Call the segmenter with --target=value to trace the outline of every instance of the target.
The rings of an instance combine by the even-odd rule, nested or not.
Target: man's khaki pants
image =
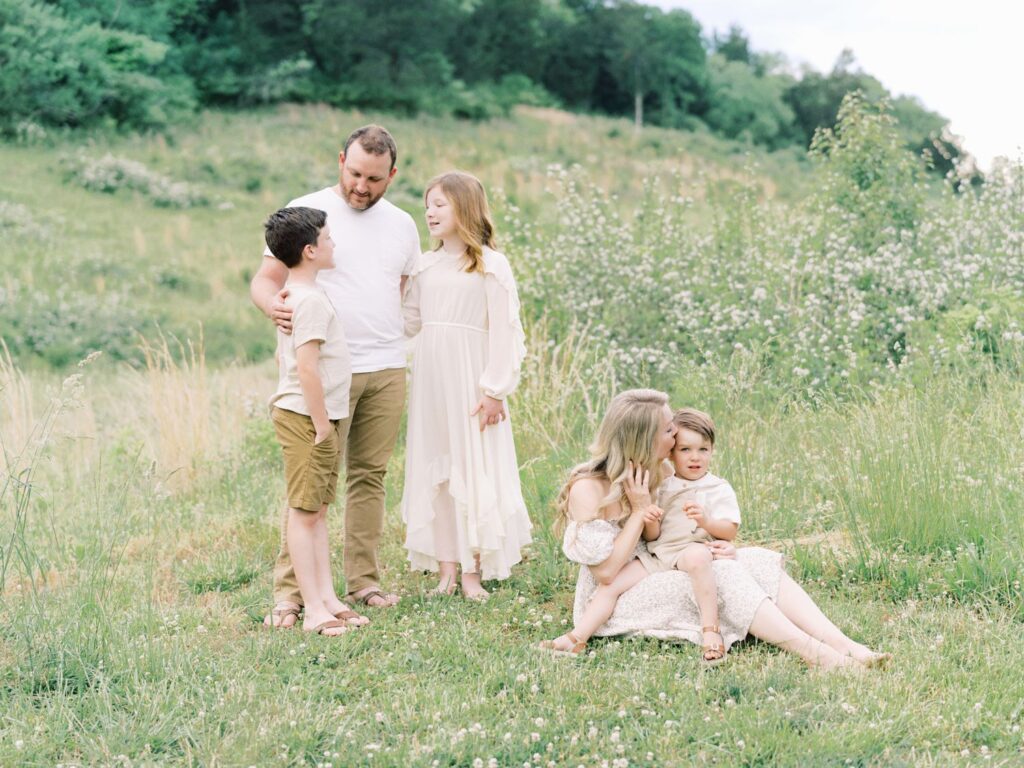
[[[340,435],[345,447],[347,493],[344,518],[344,570],[347,592],[352,593],[370,587],[379,587],[378,549],[383,528],[385,509],[384,480],[388,463],[396,443],[405,401],[406,369],[401,368],[353,374],[350,392],[349,417],[339,424]],[[291,562],[285,537],[287,514],[286,505],[281,530],[280,550],[274,568],[274,604],[286,601],[303,605]]]

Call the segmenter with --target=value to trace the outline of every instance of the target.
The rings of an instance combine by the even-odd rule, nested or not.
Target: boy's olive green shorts
[[[319,511],[321,507],[334,501],[343,449],[339,428],[340,420],[331,421],[332,431],[322,442],[314,445],[316,432],[311,417],[274,406],[272,410],[272,419],[284,459],[288,506],[295,509],[314,512]]]

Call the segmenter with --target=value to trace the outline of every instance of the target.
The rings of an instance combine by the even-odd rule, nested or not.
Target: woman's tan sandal
[[[584,654],[587,645],[586,641],[580,641],[571,631],[562,636],[569,639],[572,644],[571,648],[567,649],[563,649],[556,647],[555,640],[548,640],[540,641],[535,647],[542,650],[555,656],[574,657],[578,657]]]
[[[723,637],[723,642],[717,643],[712,643],[702,642],[702,663],[706,666],[715,666],[726,662],[726,651]],[[702,633],[714,633],[722,637],[720,629],[718,625],[702,626]]]

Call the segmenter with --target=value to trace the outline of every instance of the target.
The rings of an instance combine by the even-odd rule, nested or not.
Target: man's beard
[[[367,210],[377,203],[384,195],[386,189],[376,196],[361,197],[355,194],[354,189],[349,189],[341,182],[340,186],[343,198],[350,207],[357,210]]]

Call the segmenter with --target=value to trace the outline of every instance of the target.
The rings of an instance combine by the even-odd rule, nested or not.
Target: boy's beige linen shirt
[[[279,383],[277,390],[270,400],[269,405],[309,416],[309,410],[299,381],[295,350],[309,341],[320,341],[318,370],[323,389],[328,418],[332,420],[345,419],[349,414],[349,396],[352,374],[350,356],[343,329],[327,296],[319,286],[300,283],[288,283],[289,295],[284,303],[292,309],[292,332],[289,336],[278,330]]]
[[[684,503],[689,500],[697,501],[704,507],[706,516],[716,520],[726,520],[740,525],[741,520],[737,497],[731,485],[720,477],[708,473],[693,482],[674,476],[667,478],[658,488],[657,503],[664,511],[659,538],[647,543],[648,550],[669,567],[673,566],[683,547],[696,541],[709,541],[714,538],[687,516],[683,510]]]

